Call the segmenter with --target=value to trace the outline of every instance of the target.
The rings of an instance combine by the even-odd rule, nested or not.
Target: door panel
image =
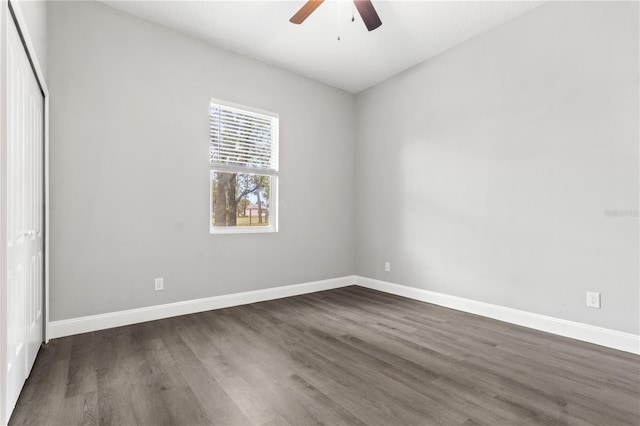
[[[23,385],[31,370],[42,341],[43,323],[42,309],[43,287],[43,139],[43,107],[45,102],[12,18],[7,15],[7,158],[7,225],[8,229],[7,252],[8,287],[7,292],[7,387],[6,402],[7,416],[11,414]]]

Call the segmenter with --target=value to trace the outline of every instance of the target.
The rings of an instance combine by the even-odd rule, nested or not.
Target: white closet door
[[[31,370],[43,338],[43,134],[43,96],[12,18],[8,13],[7,20],[7,194],[7,255],[8,282],[7,295],[7,396],[6,406],[8,416],[12,412],[24,383]]]

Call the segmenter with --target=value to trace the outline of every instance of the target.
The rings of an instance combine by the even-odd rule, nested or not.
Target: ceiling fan
[[[382,23],[373,5],[370,0],[353,0],[355,6],[363,20],[369,32],[372,31],[381,26]],[[300,24],[306,20],[324,0],[308,0],[299,11],[290,18],[290,22],[296,24]]]

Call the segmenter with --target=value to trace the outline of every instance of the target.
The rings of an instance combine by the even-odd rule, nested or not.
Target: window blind
[[[273,116],[238,108],[212,100],[210,107],[210,163],[212,167],[219,166],[226,166],[259,169],[263,171],[277,172],[277,146],[278,118]]]

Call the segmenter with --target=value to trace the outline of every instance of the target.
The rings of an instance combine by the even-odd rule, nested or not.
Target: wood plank
[[[10,425],[177,424],[272,425],[324,424],[351,425],[497,425],[555,424],[640,425],[640,357],[634,355],[360,287],[349,287],[289,298],[200,313],[53,340],[42,349],[12,417]]]

